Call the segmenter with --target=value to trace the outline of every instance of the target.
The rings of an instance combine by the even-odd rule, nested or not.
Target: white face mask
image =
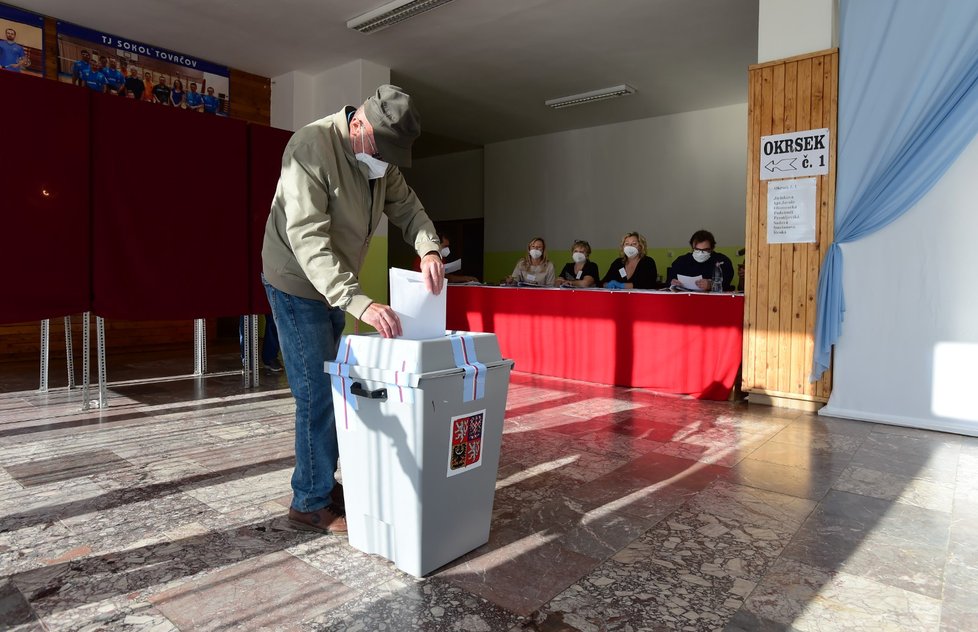
[[[364,138],[363,131],[351,140],[356,159],[368,166],[369,173],[368,178],[372,180],[380,178],[385,175],[389,164],[374,157],[368,151]]]
[[[692,254],[695,261],[699,263],[707,262],[711,256],[711,252],[706,252],[694,250]]]
[[[440,254],[442,258],[446,258],[450,255],[450,251],[451,252],[449,247],[445,247],[440,249]]]
[[[533,249],[529,250],[529,255],[534,259],[538,259],[542,257],[542,251],[538,249]]]
[[[627,258],[632,258],[638,255],[639,251],[637,247],[631,246],[626,246],[622,249]]]
[[[357,153],[355,156],[357,160],[367,165],[369,170],[368,179],[372,180],[382,178],[386,173],[389,165],[385,162],[375,158],[373,156],[363,153]]]
[[[572,257],[574,262],[579,264],[585,262],[587,258],[585,254],[581,252],[573,252]]]

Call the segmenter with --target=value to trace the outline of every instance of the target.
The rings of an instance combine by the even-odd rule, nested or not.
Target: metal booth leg
[[[41,321],[40,361],[39,392],[48,392],[48,368],[49,358],[50,324],[49,318]]]
[[[76,388],[75,380],[73,358],[73,346],[72,325],[71,316],[69,315],[64,317],[67,374],[68,378],[68,390]]]
[[[259,359],[258,344],[258,315],[252,313],[251,318],[250,339],[251,337],[251,356],[252,378],[252,387],[259,387],[259,376],[258,363]]]
[[[107,407],[107,400],[106,396],[107,384],[107,379],[105,349],[105,341],[104,318],[96,316],[97,359],[99,378],[99,393],[98,406],[101,410]]]
[[[89,410],[92,406],[89,398],[90,386],[90,312],[84,312],[82,318],[83,348],[82,388],[83,404],[83,410]]]
[[[43,319],[41,325],[40,369],[39,392],[48,392],[49,388],[50,336],[50,319]],[[69,390],[76,387],[73,360],[73,345],[71,316],[64,316],[66,363]]]
[[[259,386],[257,331],[258,333],[258,316],[253,314],[247,314],[241,317],[241,343],[243,384],[244,388],[255,387]]]
[[[249,388],[251,380],[251,366],[250,362],[251,354],[250,334],[251,328],[251,315],[243,315],[241,318],[240,328],[241,346],[241,357],[243,384],[243,388]]]
[[[206,319],[195,319],[194,324],[194,376],[202,376],[206,373],[207,369],[206,336]]]

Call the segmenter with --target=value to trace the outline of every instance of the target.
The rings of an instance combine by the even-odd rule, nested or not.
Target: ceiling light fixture
[[[357,17],[347,22],[347,27],[363,33],[372,33],[394,25],[447,3],[453,0],[395,0]]]
[[[545,105],[554,109],[558,109],[596,101],[625,96],[636,92],[635,88],[625,84],[617,86],[595,90],[579,94],[557,98],[545,101]]]

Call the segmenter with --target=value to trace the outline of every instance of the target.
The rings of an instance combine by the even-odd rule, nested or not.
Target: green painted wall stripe
[[[370,246],[359,276],[360,285],[365,293],[378,302],[389,303],[388,292],[388,236],[375,236],[371,240]],[[353,333],[356,319],[347,314],[344,333]],[[361,322],[359,328],[362,333],[375,331],[373,328]]]

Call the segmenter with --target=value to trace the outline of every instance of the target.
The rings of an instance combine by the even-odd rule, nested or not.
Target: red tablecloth
[[[743,295],[716,295],[680,293],[550,289],[529,289],[456,285],[448,288],[447,328],[496,333],[503,356],[514,360],[519,371],[606,384],[646,388],[663,392],[689,394],[702,399],[724,400],[730,395],[741,362],[744,300]]]

